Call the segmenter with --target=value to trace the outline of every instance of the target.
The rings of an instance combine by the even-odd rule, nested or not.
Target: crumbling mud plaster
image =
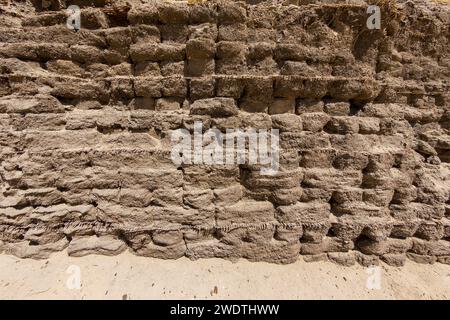
[[[168,259],[186,256],[192,259],[214,257],[290,264],[303,256],[308,261],[328,259],[348,266],[356,262],[366,265],[376,264],[381,260],[392,265],[402,265],[406,258],[425,263],[450,263],[450,103],[449,6],[430,1],[371,1],[381,7],[381,29],[367,29],[368,3],[361,1],[226,1],[209,1],[199,4],[164,1],[51,0],[42,2],[21,0],[0,5],[0,251],[26,258],[44,258],[53,252],[66,249],[70,255],[79,256],[92,253],[115,255],[127,249],[138,255]],[[263,176],[255,165],[174,165],[170,158],[170,130],[182,128],[192,130],[194,121],[202,121],[204,127],[280,129],[280,170],[275,176]],[[81,6],[81,30],[76,32],[66,27],[67,5]]]

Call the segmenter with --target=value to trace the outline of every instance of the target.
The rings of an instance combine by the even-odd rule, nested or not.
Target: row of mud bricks
[[[449,7],[429,1],[230,1],[205,1],[196,4],[166,1],[49,0],[43,1],[13,1],[0,7],[0,251],[24,258],[47,258],[52,252],[66,249],[73,257],[94,253],[112,255],[128,250],[139,255],[166,259],[215,257],[290,264],[302,257],[308,261],[329,259],[343,265],[388,263],[399,267],[407,257],[419,263],[450,263],[450,104]],[[181,128],[192,130],[194,121],[202,121],[204,128],[280,129],[280,171],[274,176],[264,176],[252,165],[174,165],[170,159],[170,130]],[[81,7],[81,29],[77,33],[66,26],[67,7],[73,3]],[[367,29],[367,5],[378,4],[381,9],[381,29]]]

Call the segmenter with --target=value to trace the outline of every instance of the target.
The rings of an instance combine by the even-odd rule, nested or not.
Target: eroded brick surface
[[[134,254],[162,258],[199,258],[214,257],[288,263],[308,254],[308,261],[327,258],[343,265],[378,263],[379,259],[393,265],[402,265],[406,257],[422,263],[450,262],[450,182],[449,7],[422,1],[398,2],[398,9],[382,7],[382,30],[367,30],[367,3],[359,0],[347,5],[332,1],[210,1],[192,6],[185,2],[149,1],[81,1],[49,0],[45,4],[17,1],[0,7],[0,168],[1,184],[0,207],[0,250],[22,257],[46,258],[51,252],[68,248],[68,253],[77,256],[91,253],[118,254],[128,247]],[[259,169],[244,165],[226,166],[186,165],[178,169],[170,160],[169,130],[184,128],[191,130],[194,120],[203,121],[204,127],[280,129],[281,171],[274,177],[261,176]],[[76,33],[65,26],[68,2],[82,6],[82,29]]]

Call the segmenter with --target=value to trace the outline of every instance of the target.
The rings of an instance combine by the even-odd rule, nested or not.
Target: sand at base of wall
[[[92,255],[79,258],[69,257],[64,251],[51,256],[48,260],[19,259],[9,255],[0,255],[0,299],[450,299],[450,266],[442,264],[424,265],[408,261],[404,267],[398,268],[382,264],[379,269],[370,269],[357,265],[350,267],[344,267],[328,262],[314,262],[308,263],[301,260],[291,265],[278,265],[266,263],[253,263],[242,259],[235,263],[219,259],[208,259],[193,261],[184,258],[176,260],[162,260],[135,256],[127,252],[113,257]],[[75,288],[79,277],[81,285],[80,289]]]

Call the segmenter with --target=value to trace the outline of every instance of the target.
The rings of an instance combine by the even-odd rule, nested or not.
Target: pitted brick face
[[[86,1],[47,0],[41,4],[18,1],[0,5],[0,250],[25,258],[46,258],[53,252],[66,249],[75,257],[92,253],[115,255],[127,249],[135,254],[166,259],[186,256],[192,259],[214,257],[290,264],[305,254],[309,262],[327,257],[336,263],[372,265],[381,260],[392,265],[402,265],[406,258],[425,263],[450,262],[450,181],[449,6],[429,1],[353,1],[344,5],[339,1],[129,1],[92,0]],[[177,167],[171,160],[170,131],[184,128],[192,133],[195,121],[201,121],[204,129],[279,129],[280,169],[275,176],[263,176],[258,165],[221,165],[187,164]],[[81,30],[76,32],[66,26],[68,3],[80,5]],[[368,4],[379,4],[381,12],[381,29],[367,29]]]

